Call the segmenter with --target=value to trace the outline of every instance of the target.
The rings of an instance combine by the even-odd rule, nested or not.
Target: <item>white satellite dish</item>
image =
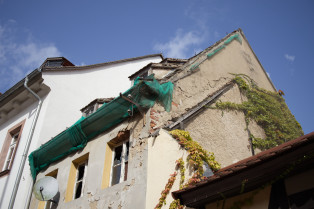
[[[52,198],[55,197],[58,192],[58,184],[56,179],[52,177],[48,176],[47,176],[38,180],[35,184],[33,188],[33,192],[36,198],[37,199],[41,201],[48,201],[48,200],[52,201]]]

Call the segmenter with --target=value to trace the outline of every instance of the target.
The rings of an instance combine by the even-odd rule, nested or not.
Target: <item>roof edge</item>
[[[237,31],[239,31],[239,32],[243,38],[244,38],[252,52],[255,57],[255,58],[258,62],[262,69],[265,74],[265,75],[272,86],[277,93],[277,90],[271,79],[269,77],[266,71],[258,58],[251,46],[249,42],[244,34],[244,33],[240,27]]]
[[[74,70],[78,70],[87,69],[104,66],[115,64],[117,64],[125,62],[138,60],[153,57],[157,57],[157,56],[161,57],[162,61],[164,59],[163,55],[160,53],[158,54],[153,54],[136,57],[123,59],[114,61],[107,62],[95,64],[90,65],[78,66],[71,66],[53,67],[45,67],[44,66],[43,71],[57,71]]]
[[[219,197],[217,188],[222,188],[221,186],[224,182],[228,182],[228,198],[234,196],[231,192],[238,192],[241,185],[241,181],[232,181],[233,178],[237,178],[240,176],[248,178],[248,174],[255,170],[258,171],[261,167],[265,166],[269,168],[269,165],[276,162],[276,166],[271,166],[278,172],[284,170],[287,165],[293,163],[292,159],[297,160],[300,156],[303,157],[309,153],[313,153],[312,149],[314,148],[314,132],[310,133],[267,150],[259,153],[258,154],[244,159],[236,163],[230,165],[219,170],[207,180],[186,188],[172,192],[173,199],[180,199],[180,202],[190,207],[202,204],[208,204],[214,201]],[[249,183],[251,181],[250,189],[247,187],[250,185],[246,185],[246,192],[248,192],[261,186],[262,180],[258,183],[249,179]],[[206,197],[197,197],[194,195],[208,189],[212,190],[211,194],[206,194]],[[310,162],[303,161],[304,163],[311,164],[314,159],[313,157],[307,160]],[[281,164],[277,162],[280,159],[286,161],[288,161]],[[256,178],[265,179],[259,177],[258,175],[251,178]]]
[[[42,78],[42,72],[37,69],[35,69],[25,77],[18,82],[13,86],[6,91],[1,95],[0,96],[0,107],[4,104],[1,104],[6,102],[4,101],[8,99],[7,98],[16,93],[17,94],[18,94],[18,90],[24,88],[24,86],[25,78],[28,77],[30,85],[36,81],[41,78]]]

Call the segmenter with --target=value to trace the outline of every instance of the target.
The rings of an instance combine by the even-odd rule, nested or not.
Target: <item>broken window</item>
[[[87,180],[87,173],[88,165],[89,153],[86,153],[78,158],[74,160],[73,160],[71,165],[70,170],[65,197],[65,202],[68,202],[79,198],[83,196],[84,189],[86,182],[87,184],[86,178]]]
[[[113,153],[113,159],[111,175],[111,185],[114,185],[127,180],[128,164],[129,146],[129,142],[127,141],[125,142],[124,142],[120,145],[114,148]]]
[[[85,109],[83,113],[83,116],[86,117],[90,115],[95,112],[96,112],[96,111],[98,108],[98,104],[94,104],[96,105],[92,105]]]
[[[74,189],[74,199],[81,198],[79,197],[83,196],[83,190],[86,173],[87,167],[87,161],[85,161],[77,166],[76,181]]]

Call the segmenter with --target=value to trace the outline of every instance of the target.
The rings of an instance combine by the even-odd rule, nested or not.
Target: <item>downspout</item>
[[[15,182],[13,190],[9,204],[9,209],[13,209],[17,192],[19,187],[20,182],[24,168],[27,157],[27,156],[29,149],[33,136],[36,125],[39,115],[42,105],[42,99],[34,92],[27,86],[28,81],[28,77],[26,76],[24,84],[24,86],[39,102],[37,108],[36,114],[34,118],[32,123],[30,132],[28,136],[28,137],[22,158],[18,172]],[[30,205],[29,204],[29,199],[31,198],[28,198],[26,206]]]

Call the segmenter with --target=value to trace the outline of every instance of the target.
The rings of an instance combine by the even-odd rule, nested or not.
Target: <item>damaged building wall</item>
[[[77,209],[94,208],[92,209],[101,208],[145,208],[146,185],[147,163],[147,145],[146,140],[142,140],[140,136],[145,129],[143,126],[144,123],[140,116],[135,116],[132,120],[126,121],[109,131],[104,133],[87,143],[86,147],[82,150],[63,159],[56,163],[52,164],[45,170],[39,173],[37,177],[37,180],[54,171],[57,170],[57,176],[56,178],[58,182],[60,195],[57,208],[73,208]],[[104,170],[107,155],[106,145],[116,138],[121,131],[126,131],[130,129],[129,150],[129,155],[127,176],[127,180],[112,186],[103,189],[103,177],[104,173],[109,171]],[[77,199],[67,200],[67,195],[69,184],[71,168],[72,162],[88,154],[88,164],[86,174],[86,179],[83,190],[83,196]],[[30,208],[43,208],[44,204],[35,199],[33,194]],[[134,198],[134,194],[138,194],[136,198]]]
[[[217,53],[211,57],[206,59],[207,54],[224,44],[226,39],[221,41],[212,48],[207,49],[191,60],[182,67],[183,70],[168,80],[174,81],[174,87],[172,111],[169,113],[163,111],[161,105],[155,105],[152,111],[153,115],[152,122],[154,130],[176,121],[188,111],[198,106],[200,102],[204,101],[212,96],[220,90],[231,84],[235,74],[245,74],[255,81],[258,86],[271,91],[276,91],[273,85],[251,49],[245,38],[240,32],[234,33],[239,35],[241,41],[234,39]],[[183,121],[183,128],[190,132],[192,138],[197,141],[207,150],[215,153],[217,160],[224,167],[244,158],[252,155],[248,133],[243,113],[239,112],[230,112],[210,109],[209,105],[205,105],[200,114]],[[233,85],[231,89],[224,92],[217,100],[239,103],[246,100],[245,96],[241,94],[237,86]],[[253,122],[249,125],[251,133],[259,137],[264,137],[264,131]],[[196,69],[191,70],[191,64],[200,62],[204,60]],[[211,107],[216,106],[211,103]],[[234,34],[230,34],[227,38]],[[176,128],[181,128],[177,125]]]
[[[227,166],[252,155],[248,132],[246,129],[246,123],[244,114],[242,112],[230,111],[224,111],[213,109],[206,107],[203,112],[185,123],[185,129],[190,132],[191,136],[199,142],[203,147],[212,152],[214,152],[217,160],[221,165],[223,167]],[[242,103],[246,99],[240,92],[238,87],[235,84],[233,87],[219,98],[221,102],[228,101],[238,103]],[[259,137],[264,138],[265,136],[263,129],[258,126],[253,120],[250,125],[250,131]],[[215,107],[214,103],[209,107]]]

